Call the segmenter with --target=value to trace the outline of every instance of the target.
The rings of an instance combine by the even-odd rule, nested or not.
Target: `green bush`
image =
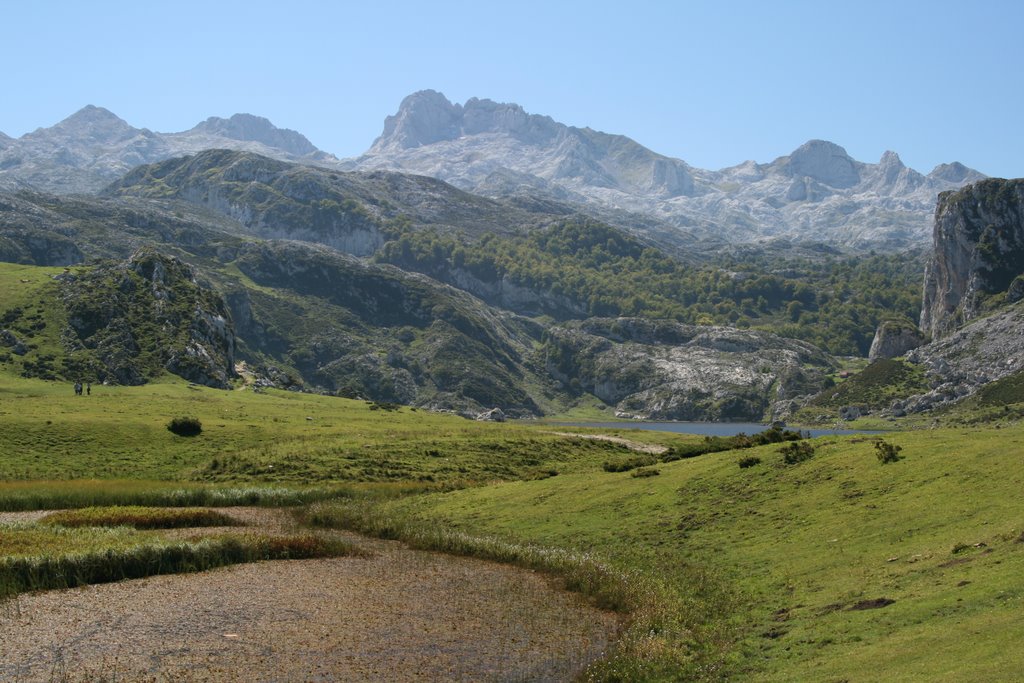
[[[656,476],[660,475],[660,471],[658,469],[649,467],[645,467],[634,470],[631,475],[634,478],[644,478]]]
[[[202,426],[200,420],[194,417],[175,417],[167,424],[167,429],[176,435],[189,437],[199,435],[202,431]]]
[[[648,455],[637,455],[628,458],[604,462],[602,466],[605,472],[622,472],[648,466],[655,464],[657,460],[654,456]]]
[[[902,446],[891,444],[879,438],[875,443],[876,456],[882,465],[899,461],[902,458],[897,454],[902,450]]]
[[[813,456],[815,449],[813,445],[806,441],[794,441],[786,444],[779,449],[779,453],[783,454],[784,463],[788,465],[796,464],[807,460]]]
[[[741,458],[738,462],[740,468],[742,469],[752,467],[757,465],[761,463],[761,458],[754,456],[746,456],[748,457]]]

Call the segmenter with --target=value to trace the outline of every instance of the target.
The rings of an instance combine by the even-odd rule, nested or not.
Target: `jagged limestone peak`
[[[317,149],[305,136],[293,130],[279,128],[266,118],[245,113],[238,113],[227,119],[216,117],[211,117],[192,128],[193,132],[217,135],[236,140],[259,142],[269,147],[281,149],[297,156],[302,156],[317,153]]]
[[[838,188],[846,188],[854,186],[861,180],[855,163],[843,147],[824,140],[812,140],[802,145],[788,157],[788,168],[793,175],[806,176],[830,186]]]

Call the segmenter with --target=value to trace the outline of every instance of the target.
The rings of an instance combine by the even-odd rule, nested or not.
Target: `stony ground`
[[[410,550],[398,544],[352,537],[372,555],[366,558],[265,562],[188,575],[176,575],[21,596],[0,606],[0,681],[299,681],[564,680],[572,678],[607,647],[617,628],[614,616],[588,608],[575,596],[556,590],[544,576],[492,563]],[[232,513],[271,530],[285,519],[278,511],[238,509]],[[0,522],[34,516],[30,514],[0,516]]]

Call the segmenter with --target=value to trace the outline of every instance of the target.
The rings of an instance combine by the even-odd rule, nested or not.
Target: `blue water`
[[[768,425],[753,423],[678,422],[677,422],[622,422],[554,423],[563,426],[588,427],[610,429],[631,429],[661,431],[694,434],[709,436],[733,436],[740,433],[752,435],[768,429]],[[809,432],[812,437],[831,435],[874,434],[883,433],[878,431],[831,429],[799,429],[804,433]],[[785,429],[798,430],[798,427],[792,426]]]

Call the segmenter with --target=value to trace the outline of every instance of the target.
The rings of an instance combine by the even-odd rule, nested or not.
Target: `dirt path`
[[[631,450],[655,455],[659,455],[668,451],[668,447],[660,445],[643,443],[616,436],[563,432],[549,432],[552,434],[565,437],[586,439],[611,442],[623,445]]]
[[[373,557],[255,563],[196,574],[168,576],[20,596],[15,602],[0,606],[0,680],[7,681],[414,681],[456,680],[549,681],[570,679],[607,648],[617,628],[614,616],[586,607],[576,596],[553,589],[542,575],[487,562],[409,550],[400,544],[351,537],[373,553]],[[274,523],[265,510],[236,513]]]

